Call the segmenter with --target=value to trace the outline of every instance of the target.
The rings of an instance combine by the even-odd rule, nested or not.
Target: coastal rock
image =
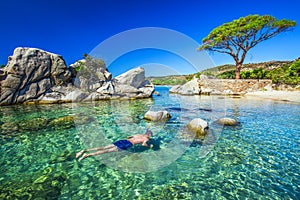
[[[144,119],[145,119],[156,122],[159,121],[166,121],[170,119],[171,117],[171,115],[166,111],[149,111],[144,115]]]
[[[210,95],[243,95],[250,92],[262,90],[269,89],[271,88],[272,82],[271,80],[267,80],[259,79],[261,80],[253,79],[241,79],[237,80],[233,79],[209,79],[211,78],[206,79],[202,79],[200,78],[198,82],[200,88],[201,94]]]
[[[32,48],[17,48],[9,59],[8,65],[0,70],[0,105],[8,105],[20,103],[29,104],[41,104],[60,103],[120,99],[127,99],[146,98],[151,97],[154,91],[154,86],[145,80],[145,70],[142,68],[133,69],[113,79],[111,74],[107,69],[103,60],[97,59],[87,55],[84,60],[80,60],[68,68],[65,64],[65,62],[61,56],[38,49]]]
[[[208,79],[208,76],[201,74],[200,77],[200,79],[204,80],[202,79]]]
[[[146,97],[152,96],[152,95],[154,91],[154,86],[152,85],[146,85],[143,87],[138,89],[139,91],[140,92],[138,96],[143,97],[143,98]]]
[[[208,130],[208,123],[204,120],[200,118],[196,118],[194,119],[188,123],[187,128],[188,126],[188,130],[196,135],[196,137],[202,137],[206,135]]]
[[[74,80],[74,85],[82,90],[89,92],[94,92],[101,87],[107,82],[111,80],[113,74],[109,73],[103,60],[99,59],[95,59],[90,56],[86,56],[84,60],[81,60],[71,65],[73,69],[74,68],[78,70],[78,72],[75,79]]]
[[[33,48],[16,48],[14,52],[13,56],[9,57],[8,64],[3,69],[3,74],[1,82],[1,90],[0,105],[7,105],[11,104],[22,103],[29,100],[38,98],[52,87],[56,85],[62,85],[66,83],[70,80],[71,73],[66,66],[64,60],[60,55],[54,54],[41,50]]]
[[[200,90],[198,82],[198,79],[194,77],[191,81],[188,82],[181,86],[175,86],[170,89],[171,94],[172,93],[176,93],[186,95],[198,95],[200,94]]]
[[[138,94],[139,92],[140,91],[136,88],[129,85],[117,84],[115,86],[115,92],[118,94]]]
[[[125,99],[146,98],[151,97],[154,90],[154,86],[152,85],[141,85],[141,87],[137,88],[130,85],[122,84],[115,80],[110,79],[111,75],[106,73],[106,70],[102,70],[103,76],[99,75],[99,72],[97,76],[89,75],[94,78],[87,79],[87,74],[92,72],[87,72],[83,75],[84,74],[79,73],[79,77],[76,77],[75,81],[75,85],[70,84],[66,87],[60,86],[55,86],[47,93],[40,98],[39,99],[39,103],[58,103],[71,102],[94,101],[116,99]],[[126,72],[128,73],[122,75],[122,77],[126,78],[126,74],[130,76],[130,73]],[[144,79],[143,81],[145,84],[147,83]],[[105,77],[105,72],[108,77]],[[104,79],[99,79],[102,77]]]
[[[262,90],[263,91],[272,89],[272,80],[260,79],[238,79],[240,80],[232,79],[218,79],[211,76],[200,75],[200,78],[198,79],[194,77],[192,80],[183,85],[174,86],[170,90],[171,93],[176,93],[186,95],[227,95],[231,96],[236,95],[244,95],[248,93]]]
[[[111,84],[114,87],[110,87],[108,88],[114,88],[114,92],[113,95],[121,96],[123,99],[124,97],[131,98],[146,98],[152,96],[152,95],[154,91],[154,86],[147,81],[145,79],[145,71],[143,68],[139,67],[134,69],[133,69],[126,72],[118,76],[114,79],[113,80]],[[112,89],[111,90],[112,93]]]
[[[78,102],[83,101],[88,95],[87,93],[71,85],[67,85],[69,86],[54,86],[47,92],[39,98],[33,101],[33,103],[43,104],[54,103],[59,103]]]
[[[118,76],[114,79],[118,84],[123,85],[128,85],[133,87],[138,88],[142,87],[146,85],[145,82],[145,71],[143,68],[139,67],[134,69],[133,69]]]
[[[224,117],[225,118],[221,118],[217,120],[217,123],[225,126],[234,126],[238,125],[238,121],[232,118]]]
[[[112,82],[108,82],[106,83],[101,87],[98,89],[97,88],[97,93],[104,94],[113,95],[115,92],[115,87],[113,83]]]

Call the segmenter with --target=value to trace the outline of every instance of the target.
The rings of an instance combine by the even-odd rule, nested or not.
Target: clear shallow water
[[[1,141],[0,152],[0,199],[143,199],[284,199],[300,199],[300,104],[281,102],[231,98],[169,95],[166,88],[156,88],[162,94],[151,99],[128,101],[106,101],[94,103],[35,106],[12,106],[0,108]],[[82,149],[108,144],[116,140],[125,138],[129,135],[145,131],[148,126],[155,134],[154,140],[155,146],[154,151],[135,146],[130,152],[114,153],[87,159],[78,164],[73,154]],[[200,117],[209,121],[212,132],[205,140],[185,141],[180,135],[188,121],[196,117]],[[172,117],[168,123],[151,123],[143,120],[143,114],[149,110],[166,109],[171,113]],[[216,127],[213,121],[222,116],[234,117],[241,122],[239,127]]]

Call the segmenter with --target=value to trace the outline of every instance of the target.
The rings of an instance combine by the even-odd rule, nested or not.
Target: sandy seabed
[[[300,103],[300,91],[278,91],[275,90],[271,91],[262,91],[250,92],[246,94],[245,93],[245,97],[251,97],[258,98],[275,100],[282,101],[287,101]]]

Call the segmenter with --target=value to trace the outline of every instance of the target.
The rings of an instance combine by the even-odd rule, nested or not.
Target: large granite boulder
[[[194,77],[191,81],[188,82],[183,85],[177,86],[172,87],[170,90],[171,93],[176,93],[186,95],[199,95],[201,91],[200,90],[198,82],[198,79]]]
[[[62,85],[66,83],[70,80],[71,74],[67,67],[63,58],[59,55],[51,53],[41,50],[33,48],[16,48],[12,56],[10,56],[7,65],[2,69],[0,105],[7,105],[11,104],[22,103],[29,100],[38,98],[46,92],[52,87],[56,85]]]
[[[127,85],[131,86],[135,88],[139,88],[144,86],[145,84],[145,72],[143,68],[139,67],[134,69],[133,69],[118,76],[114,79],[117,83],[123,85]]]

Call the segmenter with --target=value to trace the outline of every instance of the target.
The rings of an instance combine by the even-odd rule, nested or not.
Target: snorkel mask
[[[153,137],[153,132],[147,128],[147,129],[145,134],[149,136],[149,137]]]

